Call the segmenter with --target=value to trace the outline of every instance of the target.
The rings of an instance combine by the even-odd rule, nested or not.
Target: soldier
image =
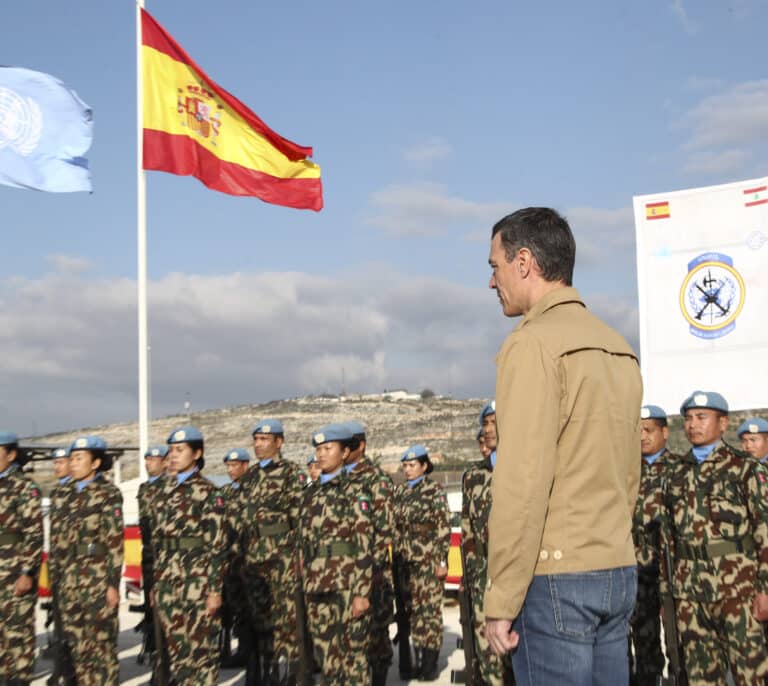
[[[394,552],[402,557],[407,580],[410,628],[416,654],[415,672],[409,677],[429,681],[435,681],[439,673],[437,663],[443,639],[442,605],[443,581],[447,575],[447,558],[450,546],[449,512],[443,488],[427,477],[434,469],[425,446],[413,445],[403,455],[401,460],[407,481],[395,490],[395,537]]]
[[[19,452],[17,435],[9,432],[0,432],[0,682],[12,686],[29,686],[32,676],[35,652],[35,608],[37,597],[37,581],[43,546],[43,528],[41,510],[41,496],[39,488],[22,473],[23,462]]]
[[[353,435],[348,456],[344,459],[344,468],[353,489],[358,484],[372,495],[372,517],[374,528],[374,564],[371,603],[371,637],[368,649],[368,657],[372,673],[371,686],[384,686],[393,654],[389,633],[389,626],[394,620],[392,574],[390,559],[390,549],[393,538],[393,485],[390,477],[368,459],[365,454],[367,445],[365,427],[358,420],[345,423]]]
[[[631,640],[634,647],[634,682],[638,686],[656,686],[663,673],[665,661],[662,651],[660,622],[661,602],[659,593],[660,571],[659,529],[663,513],[662,492],[662,483],[677,459],[666,447],[669,434],[667,415],[661,407],[654,405],[646,405],[641,408],[641,474],[639,491],[633,523],[633,536],[638,564],[638,588],[636,604],[631,623]]]
[[[742,450],[762,463],[765,463],[768,458],[768,421],[762,418],[751,417],[745,420],[738,428],[737,433],[741,441]]]
[[[321,670],[324,684],[348,684],[352,686],[370,686],[370,680],[366,650],[370,623],[370,602],[374,563],[372,501],[370,493],[362,483],[350,481],[343,469],[344,460],[348,456],[353,438],[351,429],[345,424],[330,424],[313,433],[312,439],[322,471],[319,485],[309,490],[302,516],[300,537],[303,583],[307,609],[307,622],[317,663]]]
[[[485,459],[489,457],[492,450],[486,446],[485,441],[484,430],[481,426],[478,430],[476,437],[481,455]]]
[[[226,531],[227,566],[224,578],[222,616],[222,639],[220,643],[220,661],[223,668],[242,667],[246,665],[247,647],[250,643],[250,622],[246,592],[242,581],[243,565],[242,553],[237,543],[241,527],[236,524],[241,521],[240,501],[237,497],[237,492],[240,487],[240,480],[249,468],[250,458],[249,452],[242,448],[236,448],[227,452],[223,459],[230,481],[222,490],[226,507],[225,527]],[[230,651],[229,631],[234,633],[238,639],[237,651],[233,656]]]
[[[152,538],[155,561],[153,599],[167,647],[171,679],[178,686],[209,686],[217,683],[219,667],[216,639],[221,625],[217,616],[222,603],[222,583],[225,560],[224,533],[224,500],[214,485],[201,474],[204,464],[204,437],[196,427],[184,426],[172,432],[167,440],[169,467],[176,475],[164,481],[155,511],[155,527]]]
[[[68,448],[54,448],[51,452],[54,472],[57,482],[50,491],[49,498],[49,505],[50,538],[52,542],[57,536],[55,529],[60,520],[59,512],[63,501],[72,483],[69,460],[70,453]],[[56,561],[56,551],[52,546],[49,552],[48,565],[51,578],[56,577],[55,567]]]
[[[313,453],[307,458],[308,486],[317,483],[319,479],[321,472],[320,466],[318,462],[315,454]]]
[[[673,593],[677,606],[677,623],[690,685],[724,684],[729,667],[736,684],[762,684],[768,670],[768,654],[760,621],[768,618],[768,515],[765,508],[768,473],[763,465],[723,442],[722,438],[728,426],[728,403],[719,393],[695,391],[681,405],[686,435],[692,447],[680,460],[679,466],[665,482],[663,497],[666,510],[662,525],[662,545],[671,544],[674,555]]]
[[[462,514],[461,518],[463,561],[464,565],[463,582],[469,592],[473,609],[474,638],[477,649],[477,658],[483,683],[495,686],[513,682],[511,671],[493,651],[484,634],[483,596],[487,581],[487,561],[488,523],[491,505],[491,482],[496,455],[495,450],[497,442],[495,416],[495,403],[489,403],[481,410],[480,419],[482,438],[483,460],[469,467],[462,476]],[[471,669],[471,665],[466,665],[467,670]]]
[[[240,480],[239,498],[241,542],[244,559],[244,576],[248,597],[253,645],[249,652],[246,681],[247,685],[294,679],[298,670],[298,657],[296,613],[297,570],[296,531],[307,478],[295,464],[282,459],[281,451],[284,441],[284,428],[278,419],[264,419],[255,425],[252,431],[253,447],[256,462]]]
[[[70,447],[70,471],[72,483],[55,514],[57,521],[52,527],[52,547],[56,558],[54,583],[59,595],[58,603],[65,642],[70,650],[78,686],[116,686],[119,681],[119,666],[117,652],[119,589],[123,560],[123,532],[122,495],[119,489],[104,477],[112,465],[112,458],[108,455],[106,442],[98,436],[84,436],[76,439]]]
[[[163,479],[167,465],[168,446],[161,445],[149,448],[145,453],[144,458],[148,479],[139,485],[137,497],[142,548],[141,566],[142,572],[142,587],[144,598],[144,618],[134,631],[142,631],[144,638],[144,646],[141,655],[143,660],[144,651],[152,652],[156,651],[156,641],[150,603],[150,597],[153,585],[154,571],[154,555],[152,545],[152,534],[155,524],[155,517],[154,512],[157,498],[162,491]]]

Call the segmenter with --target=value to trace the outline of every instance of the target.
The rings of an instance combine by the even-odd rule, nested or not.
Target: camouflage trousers
[[[313,647],[315,661],[322,671],[323,685],[336,686],[342,683],[346,686],[369,686],[370,680],[367,655],[368,639],[370,624],[370,612],[353,620],[351,614],[351,606],[352,596],[350,591],[306,594],[307,624]]]
[[[14,597],[13,590],[15,580],[8,580],[0,589],[0,681],[13,678],[25,680],[30,680],[33,672],[35,651],[35,616],[34,612],[37,599],[36,588],[22,597]]]
[[[389,631],[390,624],[394,621],[394,594],[391,576],[391,568],[388,566],[383,569],[375,571],[371,597],[371,604],[370,637],[368,648],[368,658],[371,665],[378,668],[382,668],[390,665],[393,657],[393,651]]]
[[[637,686],[655,686],[658,678],[663,673],[665,662],[661,642],[661,621],[660,617],[661,605],[658,575],[641,572],[638,575],[638,587],[636,603],[631,622],[631,637],[635,657],[634,661]]]
[[[212,686],[218,682],[219,660],[217,640],[221,622],[218,616],[208,617],[205,606],[208,589],[200,578],[190,577],[181,581],[159,581],[154,585],[155,602],[169,658],[170,673],[177,686]]]
[[[431,649],[439,652],[442,647],[443,637],[443,619],[442,615],[443,581],[438,579],[432,566],[428,564],[421,567],[414,563],[409,563],[406,567],[407,581],[406,610],[410,620],[410,633],[414,646],[423,649]]]
[[[512,679],[510,666],[505,667],[501,657],[497,656],[492,650],[484,632],[485,616],[483,609],[483,597],[484,585],[474,587],[471,592],[474,617],[474,627],[475,643],[477,647],[477,658],[483,683],[489,686],[501,686],[515,682]]]
[[[700,603],[685,599],[677,599],[677,623],[688,676],[689,686],[702,686],[712,684],[725,684],[729,664],[736,686],[753,685],[762,686],[768,671],[768,654],[763,627],[753,616],[751,610],[752,600],[733,597],[723,599],[715,603]]]
[[[106,585],[77,587],[78,580],[66,577],[61,586],[59,605],[61,616],[63,634],[70,651],[78,686],[116,686],[119,682],[119,669],[117,646],[119,623],[118,608],[108,609],[106,605]]]
[[[256,565],[245,565],[245,586],[250,614],[251,627],[256,639],[268,655],[263,656],[276,661],[283,657],[290,665],[298,660],[296,613],[296,602],[295,595],[298,581],[292,561],[288,558],[280,558]]]

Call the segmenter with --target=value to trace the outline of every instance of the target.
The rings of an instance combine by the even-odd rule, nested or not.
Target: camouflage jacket
[[[462,478],[462,503],[461,520],[464,573],[465,578],[476,587],[484,588],[486,582],[487,568],[488,524],[492,500],[491,495],[491,481],[493,472],[489,459],[471,465],[465,472]]]
[[[19,467],[11,466],[7,474],[0,479],[0,583],[5,586],[16,581],[24,573],[36,579],[40,567],[43,545],[43,527],[41,511],[41,493],[37,485],[27,478]]]
[[[664,479],[669,477],[679,461],[678,457],[665,448],[661,455],[651,464],[641,457],[641,475],[637,502],[633,519],[633,537],[638,563],[642,569],[655,574],[659,573],[660,546],[659,535],[663,511],[662,486]]]
[[[733,596],[748,603],[756,592],[768,593],[768,510],[765,505],[768,494],[768,471],[760,462],[721,442],[702,463],[698,464],[691,451],[681,457],[678,465],[665,481],[662,495],[665,507],[661,530],[662,546],[670,543],[674,568],[674,596],[705,602],[717,602]],[[666,583],[662,580],[662,593],[667,591]]]
[[[435,566],[446,563],[450,546],[450,519],[445,493],[439,484],[426,477],[411,489],[406,482],[396,488],[394,509],[395,521],[395,553],[401,555],[406,562]]]
[[[389,552],[393,537],[394,519],[393,510],[394,502],[393,498],[394,488],[390,477],[368,459],[364,457],[348,475],[351,484],[359,484],[371,494],[372,500],[372,517],[374,529],[374,563],[376,568],[380,569],[389,565]]]
[[[226,552],[224,527],[225,503],[219,489],[202,475],[200,471],[196,471],[179,485],[176,478],[165,479],[155,510],[155,527],[152,533],[152,544],[155,558],[154,583],[164,582],[192,584],[200,596],[213,592],[221,593]]]
[[[374,524],[372,516],[372,496],[369,490],[359,482],[351,482],[343,471],[328,483],[318,485],[306,491],[307,496],[302,513],[299,540],[303,566],[302,572],[304,593],[323,593],[332,591],[349,590],[355,596],[370,597],[373,577],[373,554]]]
[[[139,521],[142,543],[142,567],[148,574],[153,570],[154,555],[152,547],[152,532],[155,528],[156,520],[155,511],[158,500],[163,491],[163,486],[166,481],[166,476],[161,476],[153,482],[147,481],[140,484],[137,494]]]
[[[281,458],[273,461],[263,468],[257,463],[249,468],[239,482],[238,505],[233,511],[237,511],[237,521],[230,523],[233,529],[241,532],[239,539],[246,565],[256,565],[279,558],[291,559],[295,553],[296,533],[300,515],[301,504],[305,495],[306,476],[296,465]]]
[[[100,474],[99,474],[79,492],[74,481],[67,484],[65,495],[56,514],[57,521],[51,525],[51,549],[55,551],[56,567],[60,575],[71,572],[80,578],[97,580],[115,588],[119,588],[124,555],[122,497],[120,490]]]
[[[66,549],[62,550],[56,547],[56,542],[63,543],[63,538],[57,533],[57,528],[62,520],[62,508],[68,497],[69,490],[74,487],[74,480],[70,479],[65,484],[57,483],[51,490],[49,496],[49,509],[48,516],[50,529],[49,530],[49,552],[48,561],[49,577],[55,582],[59,575],[56,565],[57,561],[62,557],[62,552],[66,552]]]

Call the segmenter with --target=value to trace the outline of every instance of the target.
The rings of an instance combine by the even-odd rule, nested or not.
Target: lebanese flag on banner
[[[743,190],[744,199],[746,207],[750,207],[764,204],[768,204],[768,186],[763,185],[763,186]]]
[[[308,159],[312,154],[312,148],[298,145],[277,134],[243,103],[211,80],[154,18],[142,9],[143,146],[143,169],[194,176],[211,189],[234,195],[257,197],[266,202],[300,209],[320,210],[323,205],[320,167]]]

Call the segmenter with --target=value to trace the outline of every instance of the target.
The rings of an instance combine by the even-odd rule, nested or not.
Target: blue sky
[[[279,3],[226,0],[210,3],[151,0],[146,7],[208,73],[285,137],[313,148],[324,175],[325,209],[318,215],[211,192],[193,179],[151,172],[147,175],[153,415],[176,412],[188,393],[198,409],[342,389],[363,393],[401,386],[474,397],[493,395],[495,352],[513,323],[504,319],[487,284],[488,233],[495,220],[521,206],[546,203],[570,218],[578,244],[576,284],[591,307],[638,344],[631,196],[768,175],[768,78],[765,72],[766,2],[657,0],[642,3],[502,2]],[[135,18],[131,0],[27,0],[4,7],[0,63],[36,69],[59,76],[94,109],[95,135],[90,154],[94,194],[51,195],[0,187],[6,257],[0,280],[0,417],[7,428],[26,433],[134,419],[136,412]]]

